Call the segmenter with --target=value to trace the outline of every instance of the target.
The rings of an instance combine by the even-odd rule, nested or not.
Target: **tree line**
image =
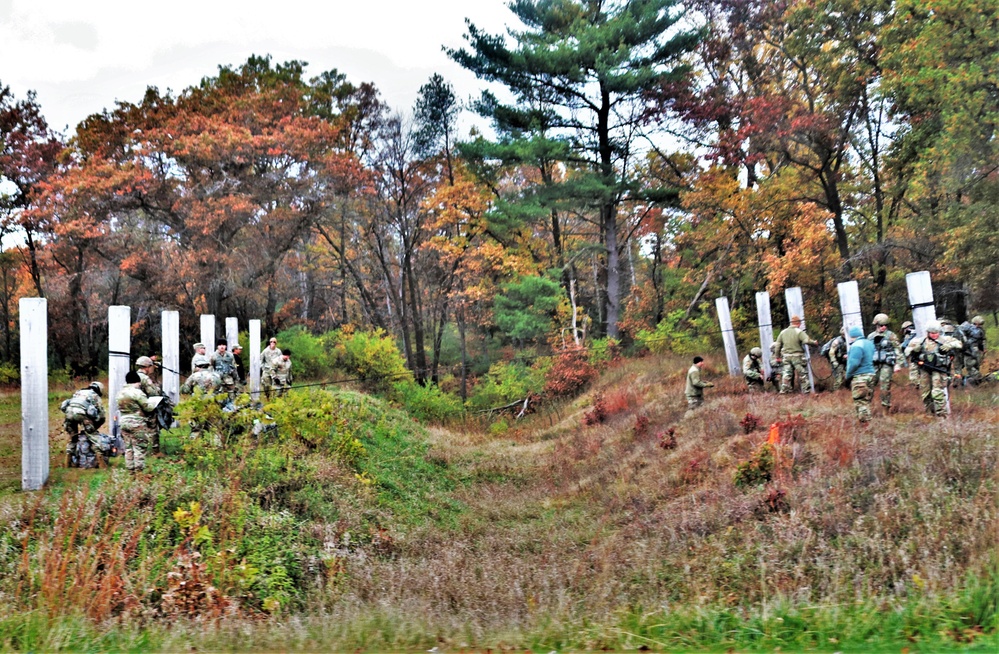
[[[667,321],[673,329],[694,329],[716,295],[728,295],[736,323],[755,314],[754,290],[802,286],[812,321],[833,329],[836,282],[855,278],[870,312],[904,313],[904,273],[927,268],[977,311],[999,310],[999,165],[995,130],[999,114],[999,6],[962,1],[893,1],[621,0],[513,0],[508,34],[489,34],[468,23],[464,45],[447,54],[483,81],[481,96],[465,101],[441,75],[433,75],[420,90],[414,107],[399,111],[386,105],[373,83],[354,83],[336,69],[309,76],[304,62],[253,56],[174,94],[150,87],[143,97],[84,119],[69,136],[52,131],[33,93],[19,99],[0,83],[0,278],[1,354],[9,363],[17,358],[17,298],[47,297],[57,366],[91,375],[106,361],[108,305],[132,306],[136,348],[156,346],[160,309],[180,310],[182,334],[196,335],[198,314],[262,319],[269,334],[299,324],[316,333],[345,327],[391,334],[421,383],[460,373],[462,393],[468,376],[521,348],[565,347],[596,336],[627,342]],[[489,120],[489,132],[460,133],[462,112],[475,112]]]

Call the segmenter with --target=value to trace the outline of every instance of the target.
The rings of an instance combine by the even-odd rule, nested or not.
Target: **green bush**
[[[412,374],[406,367],[404,358],[393,339],[382,330],[378,329],[370,332],[343,330],[323,335],[327,350],[332,356],[335,366],[350,377],[358,378],[367,390],[377,392],[388,392],[395,383],[412,379]]]
[[[9,384],[13,382],[18,381],[20,377],[19,372],[19,367],[12,362],[4,362],[0,363],[0,384]]]
[[[307,392],[292,392],[277,398],[265,407],[276,425],[282,442],[293,439],[310,450],[317,450],[335,457],[339,463],[355,469],[366,452],[357,437],[355,423],[351,418],[352,409],[346,407],[342,398],[330,391],[314,389]]]
[[[505,405],[517,400],[522,400],[530,394],[541,395],[545,386],[545,371],[550,365],[550,359],[528,368],[523,362],[497,362],[492,365],[484,379],[475,387],[472,395],[469,399],[469,406],[475,409],[486,409]]]
[[[443,391],[436,385],[423,386],[411,381],[396,382],[393,388],[394,394],[410,416],[423,422],[431,422],[442,423],[461,416],[463,412],[463,407],[461,399]]]
[[[654,331],[640,330],[636,339],[652,353],[660,354],[669,352],[680,355],[687,355],[701,353],[712,349],[712,343],[711,334],[718,331],[717,325],[710,322],[711,317],[709,312],[703,312],[701,317],[691,321],[684,320],[685,310],[679,309],[667,315],[656,327]]]
[[[328,377],[332,371],[332,363],[328,354],[323,346],[323,337],[313,335],[304,326],[297,325],[277,333],[278,347],[284,350],[291,350],[292,354],[293,374],[296,379],[320,379]],[[249,365],[249,360],[244,358],[244,365]]]

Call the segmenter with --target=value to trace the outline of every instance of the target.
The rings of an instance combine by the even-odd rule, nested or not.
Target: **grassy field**
[[[613,364],[586,395],[491,432],[483,425],[421,426],[379,400],[348,392],[305,398],[307,408],[327,402],[346,421],[335,428],[364,446],[349,467],[321,442],[302,449],[241,449],[223,461],[212,448],[180,451],[152,462],[149,476],[130,479],[117,459],[111,471],[66,471],[55,455],[49,489],[24,495],[5,482],[0,495],[0,646],[5,649],[444,650],[527,649],[546,652],[590,649],[848,651],[999,650],[999,476],[999,387],[954,391],[952,417],[946,421],[925,416],[917,394],[897,376],[896,412],[859,429],[847,392],[785,397],[744,395],[742,382],[712,373],[705,408],[686,417],[682,389],[685,361],[652,357]],[[17,395],[0,398],[4,473],[18,477]],[[191,527],[175,516],[194,500],[204,514]],[[52,414],[53,452],[62,451],[61,420]],[[763,446],[775,422],[781,439],[771,448]],[[182,579],[198,592],[183,595],[171,579]],[[600,404],[604,420],[583,419]]]

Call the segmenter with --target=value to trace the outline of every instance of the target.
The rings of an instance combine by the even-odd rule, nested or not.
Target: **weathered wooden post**
[[[261,326],[261,320],[249,320],[249,348],[250,352],[249,365],[250,392],[252,398],[255,402],[259,399],[261,370],[261,340],[260,336]]]
[[[797,315],[801,317],[802,322],[800,328],[806,331],[806,326],[802,293],[800,287],[793,287],[785,290],[785,298],[789,316]],[[810,349],[808,345],[804,346],[806,363],[809,379],[809,385],[812,393],[815,394],[814,378],[810,361]]]
[[[47,343],[47,300],[43,298],[23,298],[19,300],[21,401],[22,417],[22,489],[28,491],[41,489],[48,479],[50,462],[49,447],[49,429]]]
[[[741,365],[738,354],[731,318],[729,305],[727,297],[719,297],[715,301],[721,331],[725,348],[727,362],[731,376],[737,376],[741,375]]]
[[[215,316],[210,314],[204,314],[200,316],[200,326],[201,342],[205,344],[206,350],[206,354],[210,356],[211,352],[215,351]]]
[[[161,315],[162,335],[162,390],[175,406],[179,403],[180,373],[179,330],[179,311],[162,311]]]
[[[909,300],[912,313],[914,326],[916,330],[916,339],[925,337],[927,323],[936,320],[936,316],[931,278],[928,270],[906,274],[906,281]]]
[[[234,317],[227,317],[225,320],[225,334],[227,342],[227,349],[231,352],[232,348],[237,344],[239,335],[238,318]]]
[[[770,379],[772,371],[770,364],[770,351],[773,341],[773,329],[769,294],[764,291],[760,292],[756,292],[756,301],[761,348],[763,352],[762,360],[765,378]]]
[[[848,334],[851,327],[858,326],[864,331],[859,294],[859,287],[856,281],[840,282],[837,287],[841,310],[844,334]],[[850,342],[850,338],[845,338],[849,347]]]
[[[119,431],[119,416],[117,402],[117,395],[124,385],[126,375],[130,368],[130,306],[110,306],[108,310],[109,358],[108,412],[107,417],[113,435],[117,435]]]

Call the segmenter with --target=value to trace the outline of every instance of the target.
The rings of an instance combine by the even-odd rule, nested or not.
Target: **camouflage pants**
[[[933,371],[919,370],[919,383],[922,399],[927,412],[939,416],[947,416],[947,388],[950,380],[948,375]]]
[[[98,428],[94,421],[89,417],[85,415],[66,417],[64,424],[64,428],[70,438],[66,450],[68,454],[72,454],[76,452],[77,446],[77,442],[81,434],[79,430],[82,426],[83,432],[90,444],[93,451],[98,452]]]
[[[147,425],[128,427],[122,425],[121,430],[125,448],[124,450],[125,466],[128,471],[136,471],[144,469],[147,452],[154,438],[154,429]]]
[[[264,394],[265,398],[269,400],[271,395],[271,392],[274,387],[274,378],[272,372],[266,370],[262,372],[261,379],[261,390]]]
[[[281,377],[275,376],[273,379],[273,388],[275,389],[277,397],[280,397],[284,395],[290,387],[290,385],[287,380]]]
[[[765,390],[765,382],[761,379],[751,379],[747,378],[746,380],[749,393],[763,393]]]
[[[703,405],[703,397],[698,397],[686,396],[688,406],[687,413],[689,413],[695,410]]]
[[[918,387],[919,385],[919,369],[911,360],[908,364],[908,376],[910,385]]]
[[[968,352],[963,355],[965,374],[965,379],[972,383],[978,383],[981,379],[980,367],[983,358],[982,353],[977,347],[971,346]]]
[[[787,394],[791,392],[795,378],[795,373],[797,373],[799,385],[802,393],[808,393],[811,389],[806,362],[803,356],[793,355],[784,356],[781,378],[780,394]]]
[[[894,365],[876,365],[874,377],[877,384],[880,390],[880,398],[882,406],[886,409],[890,409],[892,405],[892,401],[891,388],[893,379]]]
[[[860,422],[865,423],[870,421],[871,417],[871,402],[873,398],[875,375],[871,374],[859,374],[852,377],[850,388],[857,416]]]
[[[844,387],[845,379],[845,366],[840,365],[838,362],[832,360],[831,365],[834,383],[833,390],[837,390]]]

